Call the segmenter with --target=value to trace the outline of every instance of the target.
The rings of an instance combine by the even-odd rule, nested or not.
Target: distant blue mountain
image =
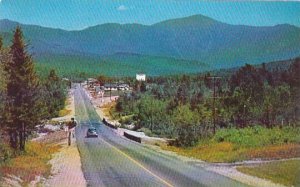
[[[274,61],[292,58],[300,55],[300,28],[286,24],[267,27],[258,27],[239,25],[231,25],[223,23],[201,15],[169,20],[148,26],[137,24],[104,24],[91,27],[78,31],[69,31],[58,29],[48,28],[32,25],[25,25],[7,20],[0,20],[0,35],[3,35],[7,44],[10,40],[11,32],[17,25],[21,25],[23,29],[25,37],[31,45],[30,49],[39,59],[49,54],[62,55],[99,56],[99,58],[123,53],[147,55],[147,57],[152,56],[168,57],[193,61],[199,61],[215,68],[223,68],[240,66],[246,63],[253,64],[257,64],[263,62]]]

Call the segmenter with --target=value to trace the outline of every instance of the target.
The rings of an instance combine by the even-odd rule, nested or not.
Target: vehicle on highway
[[[87,134],[87,138],[92,137],[98,137],[98,135],[95,128],[92,127],[88,129]]]

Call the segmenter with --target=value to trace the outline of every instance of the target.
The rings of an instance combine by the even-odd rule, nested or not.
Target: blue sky
[[[247,2],[239,1],[225,2],[217,1],[213,2],[192,0],[0,0],[0,19],[9,19],[23,23],[32,24],[69,30],[77,30],[85,28],[89,26],[106,23],[138,23],[148,25],[169,19],[183,17],[197,14],[201,14],[229,24],[238,24],[260,26],[269,26],[287,23],[300,27],[300,2],[258,1]]]

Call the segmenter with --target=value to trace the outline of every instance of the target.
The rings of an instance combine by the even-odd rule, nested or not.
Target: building
[[[104,85],[104,89],[105,91],[116,90],[121,90],[126,91],[124,90],[129,90],[130,88],[128,84],[119,84],[113,83],[111,84],[106,84]]]
[[[122,90],[123,91],[131,89],[130,88],[128,84],[119,84],[118,86],[118,90]]]
[[[98,80],[93,78],[88,78],[87,83],[87,84],[91,85],[95,85],[94,84],[98,83]]]
[[[146,81],[146,75],[144,74],[136,74],[136,80],[139,81]]]
[[[115,90],[118,90],[118,88],[117,84],[111,83],[107,84],[104,84],[104,90],[106,91],[108,91],[113,90],[111,91]]]

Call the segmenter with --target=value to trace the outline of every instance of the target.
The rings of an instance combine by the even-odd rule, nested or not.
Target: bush
[[[14,156],[14,152],[10,146],[4,143],[1,143],[0,141],[0,165],[9,160]]]
[[[186,125],[188,126],[181,127],[179,130],[178,135],[178,139],[177,137],[176,142],[177,146],[193,146],[197,143],[199,139],[199,135],[198,135],[197,131],[194,130],[195,127],[191,125]]]
[[[222,129],[220,130],[214,135],[213,140],[217,142],[230,142],[240,146],[247,147],[256,147],[270,145],[277,145],[289,143],[300,143],[300,128],[293,128],[289,127],[279,128],[277,127],[269,129],[261,126],[255,126],[253,127],[249,127],[241,129],[232,128],[228,129]]]
[[[127,117],[122,117],[119,121],[119,123],[129,125],[133,123],[134,121],[131,116]]]

